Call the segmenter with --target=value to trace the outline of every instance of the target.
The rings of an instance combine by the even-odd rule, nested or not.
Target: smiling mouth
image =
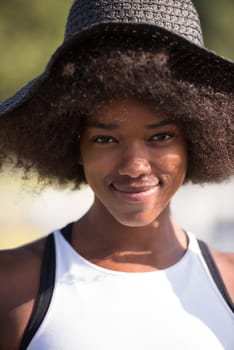
[[[158,190],[160,186],[160,183],[149,186],[136,186],[122,187],[111,184],[111,188],[121,197],[130,201],[143,201],[155,194]]]

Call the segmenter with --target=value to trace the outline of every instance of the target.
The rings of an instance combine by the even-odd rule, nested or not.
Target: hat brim
[[[54,65],[68,49],[72,48],[74,45],[79,48],[87,41],[91,39],[95,42],[102,35],[108,36],[112,39],[121,35],[125,38],[137,39],[143,43],[148,42],[153,47],[159,44],[169,48],[172,68],[178,79],[184,79],[199,84],[212,87],[216,90],[229,93],[233,93],[234,89],[234,62],[230,61],[203,47],[196,45],[179,35],[173,33],[163,28],[148,24],[118,23],[100,23],[77,33],[64,42],[55,52],[52,56],[44,72],[39,76],[35,78],[22,88],[17,93],[0,104],[0,117],[4,116],[29,100],[38,90],[42,84],[50,77],[51,71]]]

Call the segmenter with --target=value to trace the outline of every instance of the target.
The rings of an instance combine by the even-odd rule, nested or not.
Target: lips
[[[122,192],[135,193],[144,192],[154,187],[158,186],[161,182],[158,178],[152,177],[145,178],[147,177],[143,178],[145,179],[141,179],[141,181],[132,179],[129,181],[127,179],[120,181],[113,181],[111,185],[115,189],[118,191]]]
[[[141,184],[135,185],[137,184],[132,185],[112,184],[111,186],[115,193],[123,198],[124,198],[130,201],[142,201],[155,194],[159,187],[160,181],[149,184],[150,183],[145,184]]]
[[[124,187],[116,185],[112,185],[115,190],[124,193],[139,193],[148,191],[153,188],[157,186],[156,185],[140,186],[132,186]]]

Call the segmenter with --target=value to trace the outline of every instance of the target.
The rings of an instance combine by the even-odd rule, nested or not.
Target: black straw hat
[[[105,35],[130,38],[129,37],[144,41],[146,40],[152,42],[152,46],[159,42],[164,46],[169,48],[173,58],[173,66],[176,73],[182,79],[191,79],[201,84],[209,85],[215,89],[233,93],[234,89],[234,63],[223,58],[210,51],[204,47],[200,23],[196,9],[190,0],[75,0],[68,16],[64,41],[51,58],[44,73],[30,82],[13,96],[0,104],[0,117],[4,115],[26,102],[36,93],[41,84],[47,80],[50,76],[52,67],[65,51],[73,45],[80,46],[87,40],[91,38],[98,38]]]

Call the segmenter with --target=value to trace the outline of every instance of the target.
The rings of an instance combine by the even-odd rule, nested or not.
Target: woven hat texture
[[[156,41],[163,42],[165,46],[170,46],[176,48],[174,58],[174,65],[178,73],[185,77],[190,76],[196,77],[196,81],[206,84],[213,85],[217,88],[226,89],[233,92],[234,88],[234,63],[223,58],[210,51],[204,47],[200,22],[199,17],[192,1],[188,0],[75,0],[69,13],[66,26],[64,41],[51,58],[44,73],[34,79],[14,95],[5,101],[0,106],[0,117],[5,115],[29,99],[35,93],[42,83],[47,80],[51,73],[51,69],[53,65],[70,46],[72,44],[79,45],[89,38],[104,33],[114,33],[129,36],[141,37],[143,41],[152,37],[152,47]]]
[[[65,39],[66,40],[77,32],[100,23],[142,23],[155,25],[161,27],[177,34],[198,45],[202,46],[203,42],[199,18],[196,10],[190,0],[147,0],[143,1],[139,0],[118,1],[114,0],[106,0],[92,1],[82,0],[80,1],[75,1],[69,15],[66,28]]]

